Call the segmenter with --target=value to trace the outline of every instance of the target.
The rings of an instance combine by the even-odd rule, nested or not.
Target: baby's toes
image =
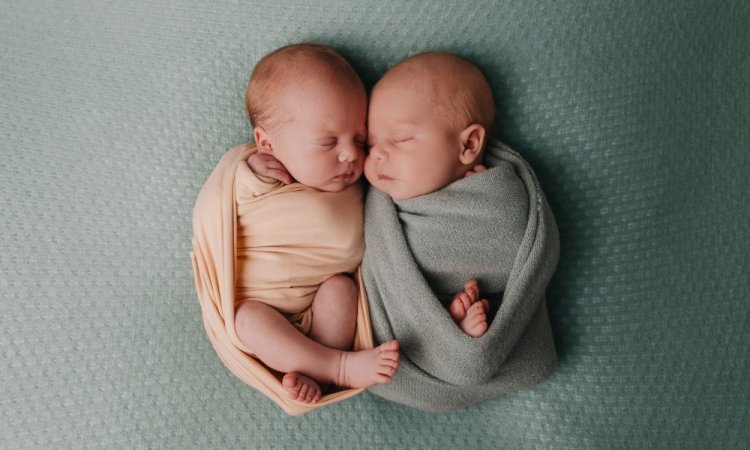
[[[299,396],[302,385],[299,381],[297,374],[293,373],[289,373],[284,376],[282,380],[282,384],[287,391],[291,397],[296,399]]]
[[[480,337],[485,334],[488,328],[488,324],[487,324],[486,320],[485,320],[471,327],[471,329],[469,333],[470,335],[476,338]]]
[[[463,323],[464,327],[464,331],[468,334],[474,337],[479,337],[483,335],[488,329],[488,325],[486,315],[483,311],[478,311],[473,314],[467,317]]]
[[[449,309],[450,316],[456,321],[460,321],[465,315],[465,310],[461,303],[458,299],[454,299],[454,301],[450,304]]]
[[[471,306],[473,302],[469,295],[465,292],[461,292],[456,295],[450,305],[449,310],[452,318],[457,321],[463,320],[466,315],[468,310]]]
[[[390,341],[396,343],[396,345],[389,345],[388,347],[384,348],[381,346],[379,355],[378,364],[385,367],[397,367],[400,358],[400,354],[398,350],[398,341]]]
[[[316,385],[314,386],[308,386],[308,389],[303,401],[304,401],[308,403],[312,403],[316,402],[320,399],[321,393],[320,388]]]
[[[479,288],[478,283],[476,279],[471,279],[465,283],[464,287],[464,291],[468,294],[471,303],[474,303],[477,299],[479,295]]]
[[[308,394],[310,390],[310,386],[307,384],[302,384],[300,388],[296,397],[294,397],[298,400],[302,401],[306,401]]]
[[[378,374],[384,375],[390,377],[394,375],[398,367],[398,361],[390,361],[386,363],[381,363],[378,369]]]
[[[482,303],[478,302],[471,307],[467,313],[467,319],[473,323],[480,319],[486,320],[486,311]]]
[[[392,352],[396,352],[397,356],[400,344],[398,340],[392,340],[384,343],[379,346],[378,349],[381,353]]]

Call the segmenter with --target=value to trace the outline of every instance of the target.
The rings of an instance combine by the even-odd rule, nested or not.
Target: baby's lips
[[[341,180],[345,180],[353,177],[355,173],[354,171],[349,171],[335,177],[335,179]]]

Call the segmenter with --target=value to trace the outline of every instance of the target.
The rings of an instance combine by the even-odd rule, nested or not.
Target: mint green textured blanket
[[[7,1],[0,18],[0,449],[220,449],[274,448],[598,450],[603,449],[747,450],[750,439],[750,150],[750,1],[612,1],[498,0],[410,2],[389,0],[179,1],[125,0]],[[291,419],[270,400],[232,375],[218,360],[204,329],[190,259],[193,207],[200,188],[226,150],[253,137],[242,102],[250,71],[264,54],[286,44],[310,40],[331,46],[350,60],[369,87],[398,61],[422,51],[445,50],[463,54],[483,70],[497,96],[496,134],[531,163],[543,187],[560,231],[561,258],[545,294],[558,358],[554,374],[542,384],[451,413],[431,414],[366,393]]]
[[[372,392],[390,400],[428,411],[444,411],[465,407],[540,382],[554,371],[556,357],[544,296],[545,289],[555,269],[559,254],[558,232],[554,218],[533,171],[522,157],[497,140],[488,146],[485,160],[490,170],[460,180],[432,194],[397,202],[374,188],[368,193],[365,223],[366,253],[361,267],[369,300],[374,336],[379,343],[393,338],[401,340],[402,357],[399,369],[391,383],[373,388]],[[462,332],[449,315],[446,306],[469,278],[478,278],[482,293],[492,304],[489,329],[481,338],[473,338]]]

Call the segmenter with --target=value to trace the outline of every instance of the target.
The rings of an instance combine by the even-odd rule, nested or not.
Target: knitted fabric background
[[[582,0],[486,1],[467,2],[327,1],[11,1],[5,0],[0,23],[0,448],[272,448],[740,448],[750,442],[749,319],[750,126],[750,4],[740,1],[587,2]],[[232,376],[219,361],[204,332],[189,259],[192,207],[201,186],[223,152],[252,137],[243,107],[245,83],[260,56],[281,45],[310,40],[334,47],[351,60],[369,87],[392,65],[411,54],[436,49],[458,52],[481,67],[495,91],[499,114],[494,134],[520,152],[534,166],[559,224],[562,256],[547,297],[559,358],[557,373],[542,385],[450,414],[430,414],[393,404],[368,393],[297,418],[286,416],[276,405]]]

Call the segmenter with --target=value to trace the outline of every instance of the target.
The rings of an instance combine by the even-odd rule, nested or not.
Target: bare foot
[[[465,283],[464,290],[455,295],[449,307],[449,312],[452,318],[458,323],[465,318],[470,307],[477,301],[479,294],[479,289],[477,279],[471,279]]]
[[[399,343],[396,339],[384,343],[377,347],[372,349],[354,352],[342,352],[339,370],[339,375],[336,384],[343,387],[366,388],[377,384],[388,383],[396,371],[399,359]]]
[[[474,303],[468,310],[464,319],[458,323],[460,329],[469,335],[476,338],[480,337],[488,330],[487,314],[486,314],[489,307],[489,302],[483,299]]]
[[[477,279],[471,279],[464,284],[464,290],[455,295],[449,307],[449,313],[461,330],[473,337],[479,337],[483,335],[488,328],[487,317],[487,312],[489,308],[489,303],[486,299],[478,300],[479,294],[479,289]]]
[[[315,403],[321,398],[321,390],[319,385],[313,380],[301,374],[295,372],[291,372],[283,376],[282,383],[291,398],[307,403]]]

